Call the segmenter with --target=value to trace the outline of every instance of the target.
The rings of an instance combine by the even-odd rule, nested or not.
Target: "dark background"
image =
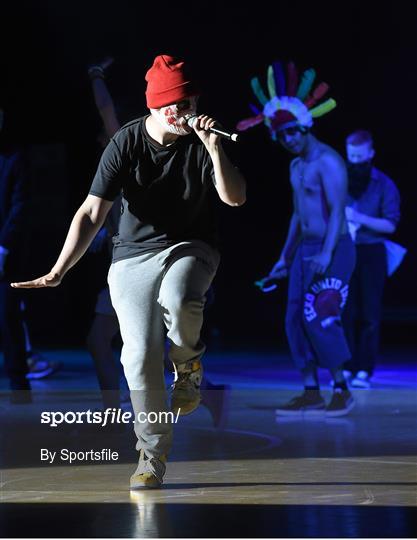
[[[233,126],[241,119],[251,115],[248,104],[254,101],[248,81],[256,74],[265,80],[267,65],[274,60],[294,60],[300,69],[315,67],[319,79],[331,84],[330,94],[338,103],[336,110],[316,122],[315,134],[343,154],[345,137],[351,130],[362,128],[373,131],[377,155],[375,164],[395,180],[402,194],[402,220],[394,238],[410,250],[403,264],[387,284],[383,328],[384,344],[415,344],[416,326],[416,163],[416,21],[412,4],[404,1],[383,3],[365,2],[252,2],[249,6],[227,2],[170,3],[130,1],[38,1],[2,2],[0,41],[0,103],[6,111],[6,126],[1,139],[31,147],[38,186],[39,217],[32,227],[31,261],[27,269],[27,279],[49,270],[62,245],[71,216],[87,194],[99,155],[96,138],[100,125],[86,72],[88,65],[110,55],[116,59],[109,71],[108,82],[122,121],[146,113],[144,74],[157,54],[183,55],[195,66],[205,89],[199,109],[216,117],[226,126]],[[209,318],[221,338],[285,344],[283,321],[287,284],[283,283],[278,291],[265,296],[254,288],[253,281],[269,272],[283,245],[292,208],[288,176],[289,155],[270,140],[266,129],[262,125],[247,132],[239,145],[228,144],[228,151],[248,180],[248,202],[238,210],[218,204],[222,226],[223,262],[216,281],[216,301]],[[84,342],[97,290],[105,273],[97,255],[84,258],[58,289],[29,292],[28,303],[34,337],[42,345],[79,345]]]

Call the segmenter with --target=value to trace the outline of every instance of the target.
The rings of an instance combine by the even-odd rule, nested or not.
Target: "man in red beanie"
[[[131,488],[158,487],[162,484],[166,460],[172,441],[172,414],[168,411],[163,368],[165,332],[171,343],[170,356],[176,372],[172,398],[173,413],[188,414],[199,405],[202,373],[201,358],[205,348],[200,339],[206,293],[215,275],[220,259],[217,249],[213,186],[222,201],[231,206],[239,206],[245,202],[245,180],[226,156],[218,136],[208,131],[214,124],[214,119],[200,114],[192,129],[186,125],[185,116],[195,113],[199,90],[188,74],[185,63],[167,55],[159,55],[146,75],[147,84],[146,97],[151,114],[126,124],[114,135],[104,152],[88,196],[75,215],[59,258],[49,273],[35,280],[12,284],[13,287],[39,288],[58,286],[67,272],[80,259],[101,227],[116,197],[122,192],[121,215],[118,233],[114,237],[113,261],[108,275],[112,302],[118,316],[123,343],[122,360],[135,414],[135,431],[138,438],[139,464],[130,481]]]

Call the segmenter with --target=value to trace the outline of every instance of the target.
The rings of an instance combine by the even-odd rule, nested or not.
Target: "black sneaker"
[[[305,414],[317,414],[324,413],[326,408],[324,400],[320,393],[317,392],[305,391],[302,395],[295,397],[286,404],[276,409],[276,414],[280,416],[299,416]]]
[[[342,416],[347,414],[353,409],[354,405],[354,401],[351,393],[347,390],[343,390],[339,388],[336,388],[333,393],[332,399],[326,409],[326,415],[334,417],[338,416]]]

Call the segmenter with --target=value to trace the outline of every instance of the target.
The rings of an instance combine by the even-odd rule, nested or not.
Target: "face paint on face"
[[[189,114],[196,114],[197,96],[192,96],[192,97],[185,99],[180,102],[156,109],[150,109],[151,113],[161,126],[162,125],[168,132],[181,136],[190,134],[193,128],[189,128],[184,122],[184,117]]]

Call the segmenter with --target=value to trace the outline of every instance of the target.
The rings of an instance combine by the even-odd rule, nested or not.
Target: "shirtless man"
[[[341,312],[347,300],[349,280],[355,264],[355,250],[347,230],[344,214],[347,192],[346,170],[342,158],[329,146],[321,142],[310,132],[301,128],[295,123],[285,125],[277,131],[277,138],[285,149],[298,156],[292,162],[290,168],[290,179],[293,191],[294,208],[286,241],[278,261],[273,268],[270,275],[279,278],[289,275],[288,305],[286,319],[286,330],[292,355],[296,366],[302,373],[305,389],[304,393],[278,409],[276,414],[289,415],[326,409],[326,414],[334,416],[345,414],[353,407],[353,400],[344,380],[342,365],[350,356],[341,324]],[[329,369],[334,379],[334,392],[332,400],[326,408],[324,400],[320,393],[317,372],[317,366]]]
[[[317,139],[310,130],[313,125],[313,119],[324,115],[337,105],[332,98],[319,105],[315,105],[327,93],[328,85],[322,82],[313,90],[316,72],[312,69],[305,71],[299,81],[296,67],[291,63],[286,66],[286,71],[281,63],[276,62],[269,67],[267,73],[269,100],[257,77],[251,80],[252,89],[264,109],[255,111],[258,115],[238,122],[238,130],[245,130],[263,122],[269,129],[271,138],[297,157],[292,161],[290,171],[294,207],[287,238],[279,258],[268,278],[278,279],[289,275],[288,305],[286,319],[286,330],[293,359],[303,378],[305,390],[301,396],[296,397],[275,411],[280,415],[297,415],[320,411],[334,417],[347,414],[353,406],[353,400],[345,382],[342,366],[351,357],[341,323],[341,313],[347,299],[349,280],[355,265],[355,248],[348,232],[345,217],[345,208],[347,196],[347,175],[343,159],[331,148]],[[317,371],[318,366],[329,369],[334,381],[334,394],[327,407],[320,393]]]

